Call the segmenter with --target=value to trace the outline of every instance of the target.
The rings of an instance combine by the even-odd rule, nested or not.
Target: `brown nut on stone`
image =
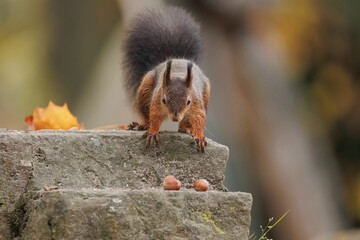
[[[209,187],[209,182],[207,180],[203,179],[198,179],[200,180],[196,180],[194,183],[194,187],[196,191],[207,191]]]
[[[181,182],[174,177],[175,176],[170,175],[170,176],[165,177],[163,183],[163,189],[166,190],[179,190],[181,187]]]

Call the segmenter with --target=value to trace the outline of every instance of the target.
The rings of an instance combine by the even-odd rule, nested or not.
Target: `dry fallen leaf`
[[[61,129],[65,130],[74,129],[81,129],[84,127],[78,123],[77,118],[72,115],[68,108],[66,102],[63,106],[59,106],[50,101],[46,108],[42,108],[36,107],[33,112],[33,115],[29,116],[25,118],[25,122],[30,128],[34,130],[47,129],[52,129],[57,130]]]

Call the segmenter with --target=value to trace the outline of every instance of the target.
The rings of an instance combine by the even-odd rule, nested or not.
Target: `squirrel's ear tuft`
[[[168,60],[166,64],[166,69],[164,73],[164,77],[163,81],[164,87],[169,85],[170,83],[170,81],[171,67],[172,61],[170,60]]]
[[[187,69],[186,84],[187,87],[189,88],[191,86],[192,80],[192,70],[193,64],[192,62],[188,62]]]

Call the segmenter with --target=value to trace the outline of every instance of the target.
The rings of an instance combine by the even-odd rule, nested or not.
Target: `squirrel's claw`
[[[146,147],[153,146],[157,145],[159,141],[159,134],[157,133],[153,133],[147,132],[143,135],[146,137]]]
[[[205,138],[206,137],[198,137],[194,136],[193,139],[193,141],[197,146],[202,153],[206,152],[205,151],[205,146],[207,146],[207,142]]]

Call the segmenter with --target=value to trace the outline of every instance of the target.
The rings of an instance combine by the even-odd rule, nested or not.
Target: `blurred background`
[[[290,214],[272,231],[270,236],[278,240],[331,239],[359,239],[360,215],[360,17],[360,0],[229,0],[225,1],[205,0],[175,0],[169,1],[151,0],[63,1],[39,0],[25,1],[15,0],[0,0],[0,128],[25,129],[24,119],[36,106],[45,107],[50,99],[61,106],[65,102],[87,129],[109,124],[126,124],[137,119],[130,106],[122,86],[121,43],[128,23],[136,13],[146,7],[167,4],[179,5],[189,10],[201,24],[204,43],[204,52],[200,65],[212,83],[212,96],[207,125],[206,136],[230,147],[230,155],[226,177],[226,184],[230,191],[245,191],[253,194],[254,201],[250,234],[260,235],[260,225],[265,226],[270,217],[278,218],[290,209]],[[175,125],[167,124],[165,128],[176,129]]]

